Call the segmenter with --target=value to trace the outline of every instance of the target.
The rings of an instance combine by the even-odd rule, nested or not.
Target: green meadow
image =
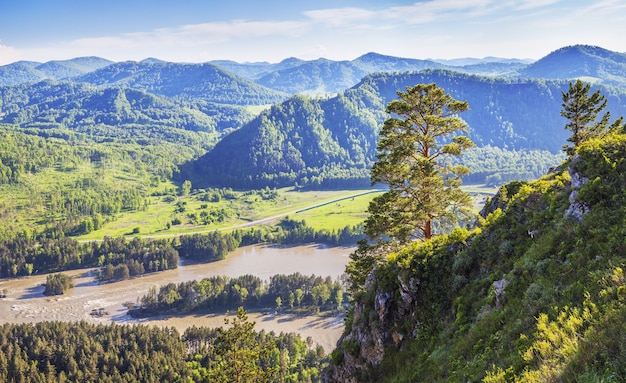
[[[115,220],[104,224],[102,228],[78,237],[83,240],[101,239],[106,236],[138,236],[163,237],[217,230],[221,230],[257,224],[270,225],[282,217],[303,220],[310,226],[316,229],[336,230],[348,226],[358,225],[363,222],[368,203],[375,194],[367,194],[355,197],[351,196],[367,192],[366,190],[300,191],[291,188],[285,188],[268,191],[228,191],[229,197],[214,201],[206,201],[219,192],[215,190],[195,190],[186,196],[166,196],[150,197],[147,205],[141,209],[118,214]],[[299,211],[318,204],[326,205],[300,212]],[[208,217],[215,217],[213,221]]]

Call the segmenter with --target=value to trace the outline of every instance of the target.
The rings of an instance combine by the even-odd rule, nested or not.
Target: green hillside
[[[275,187],[298,184],[309,186],[367,186],[369,182],[369,168],[372,156],[371,145],[376,139],[382,104],[374,98],[369,99],[359,90],[349,90],[346,94],[360,93],[360,98],[341,95],[328,100],[316,100],[301,96],[295,96],[263,113],[244,127],[223,138],[217,147],[181,171],[197,184],[227,186],[239,188]]]
[[[6,65],[0,66],[0,86],[9,86],[37,82],[46,79],[63,79],[81,75],[104,67],[114,62],[98,57],[79,57],[67,60],[57,60],[44,63],[21,61]]]
[[[344,335],[333,355],[333,367],[328,371],[329,381],[344,382],[382,381],[387,382],[477,382],[623,382],[626,378],[626,344],[624,340],[626,281],[623,270],[626,262],[625,230],[626,198],[623,192],[626,182],[626,134],[621,133],[583,143],[576,155],[557,170],[533,182],[507,183],[486,206],[479,227],[471,231],[461,229],[427,242],[416,242],[398,251],[387,254],[376,266],[364,285],[353,289],[354,308],[346,323]]]
[[[198,146],[205,146],[216,141],[217,136],[215,119],[197,110],[182,106],[168,99],[135,89],[112,87],[97,88],[84,83],[60,82],[53,80],[47,80],[30,85],[26,84],[10,87],[0,87],[0,123],[16,125],[25,130],[34,129],[44,135],[73,136],[85,136],[97,141],[118,139],[131,140],[160,140],[174,142],[192,142]]]

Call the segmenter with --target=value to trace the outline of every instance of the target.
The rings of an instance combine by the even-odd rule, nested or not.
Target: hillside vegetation
[[[329,380],[343,382],[360,381],[408,382],[421,381],[460,382],[473,381],[496,382],[618,382],[626,380],[626,343],[624,339],[626,284],[624,273],[626,248],[624,244],[626,201],[623,191],[626,184],[626,134],[616,133],[602,139],[592,139],[580,146],[576,155],[557,170],[533,182],[515,182],[505,185],[485,207],[479,228],[469,231],[461,228],[427,242],[416,242],[386,255],[354,295],[354,310],[347,320],[344,336],[333,356],[333,366],[329,371]]]
[[[375,146],[385,104],[394,98],[397,90],[420,83],[436,82],[457,99],[468,101],[472,108],[464,116],[469,126],[469,135],[478,148],[459,160],[475,172],[465,181],[493,183],[514,179],[533,179],[561,161],[560,146],[565,137],[560,127],[563,121],[558,114],[561,92],[567,89],[568,80],[580,76],[590,79],[607,95],[613,115],[626,115],[624,89],[618,86],[624,78],[622,54],[591,46],[572,46],[559,49],[533,64],[517,60],[489,59],[449,63],[393,57],[370,53],[351,61],[287,59],[277,64],[262,63],[240,64],[226,61],[198,64],[173,63],[152,59],[114,63],[99,58],[82,58],[44,63],[15,63],[0,67],[0,106],[0,123],[15,125],[30,134],[76,141],[132,140],[141,145],[156,145],[164,140],[194,148],[194,156],[186,159],[179,182],[189,179],[194,185],[251,188],[294,186],[321,188],[369,185],[368,172],[375,158]],[[293,93],[318,94],[320,89],[329,96],[313,98]]]

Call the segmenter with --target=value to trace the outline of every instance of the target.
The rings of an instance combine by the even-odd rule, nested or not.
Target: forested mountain
[[[310,186],[332,185],[356,186],[355,182],[366,185],[377,138],[378,124],[382,117],[384,106],[379,98],[363,89],[351,89],[335,97],[324,100],[311,99],[304,96],[295,96],[263,113],[241,129],[223,138],[215,148],[197,161],[184,167],[183,172],[192,177],[195,183],[201,185],[230,185],[243,188],[250,187],[289,185],[295,182]]]
[[[44,63],[21,61],[6,65],[0,67],[0,86],[21,84],[27,82],[37,82],[46,79],[63,79],[78,76],[104,67],[114,62],[98,57],[81,57],[67,60],[55,61],[51,61]]]
[[[482,76],[467,75],[449,71],[423,71],[418,73],[405,73],[394,75],[383,74],[366,77],[356,88],[368,87],[372,93],[377,94],[385,104],[397,97],[396,92],[414,84],[435,82],[438,86],[443,88],[456,99],[468,101],[470,109],[461,116],[468,124],[469,133],[473,141],[479,146],[491,145],[511,150],[532,149],[547,150],[554,153],[560,151],[568,133],[563,128],[565,120],[559,114],[562,107],[562,92],[567,90],[569,81],[563,80],[555,81],[528,79],[500,79]],[[626,88],[600,87],[602,92],[608,99],[608,108],[614,116],[626,115]]]
[[[519,70],[525,68],[527,64],[517,61],[503,61],[473,60],[471,64],[455,66],[442,64],[434,61],[387,56],[371,52],[350,61],[335,61],[324,59],[305,61],[295,59],[282,61],[280,64],[263,66],[259,64],[240,64],[236,68],[226,63],[227,67],[239,74],[250,77],[258,83],[273,89],[292,94],[301,93],[313,95],[333,94],[342,91],[355,85],[366,75],[377,73],[381,73],[418,71],[428,69],[446,69],[466,73],[495,76],[515,76]],[[261,67],[263,71],[256,71]]]
[[[587,45],[562,48],[525,69],[528,75],[559,78],[554,80],[516,79],[515,68],[525,64],[518,60],[488,60],[458,62],[467,65],[455,67],[429,60],[406,59],[369,53],[351,61],[285,59],[279,64],[218,62],[251,76],[264,85],[243,78],[212,64],[179,64],[150,59],[109,64],[104,59],[86,58],[40,64],[21,62],[14,65],[61,77],[73,73],[69,68],[88,72],[65,82],[46,81],[0,88],[0,122],[12,124],[44,136],[67,137],[68,132],[85,134],[95,139],[167,140],[210,149],[221,132],[234,132],[209,154],[184,168],[183,172],[198,185],[218,185],[238,187],[297,184],[312,186],[326,186],[357,182],[367,185],[369,168],[374,159],[378,128],[385,117],[383,112],[387,103],[396,97],[396,91],[415,84],[435,82],[454,97],[469,102],[470,110],[462,116],[468,123],[470,136],[480,148],[481,155],[468,154],[466,163],[474,172],[474,181],[537,177],[560,151],[566,137],[561,116],[561,91],[566,90],[570,75],[602,76],[608,84],[619,82],[622,54]],[[603,87],[613,116],[626,115],[626,91],[620,87]],[[269,86],[289,92],[331,93],[341,90],[337,96],[316,99],[298,96],[281,103],[287,93],[270,90]],[[247,106],[275,104],[255,119]],[[507,167],[512,158],[517,168],[499,172],[492,163]],[[467,74],[463,72],[498,73],[499,77]],[[353,88],[345,90],[351,83],[359,81]],[[544,68],[560,68],[550,72]],[[433,67],[454,69],[423,69]]]
[[[498,57],[489,56],[482,58],[475,58],[471,57],[448,59],[432,59],[432,61],[446,65],[451,66],[455,66],[459,67],[476,65],[489,64],[496,64],[527,65],[535,61],[535,60],[530,59],[504,58]]]
[[[190,140],[200,140],[200,136],[194,137],[193,133],[201,132],[211,134],[216,137],[216,120],[197,110],[182,106],[168,99],[151,94],[141,90],[117,87],[95,87],[84,83],[60,82],[53,80],[46,80],[32,85],[24,84],[11,87],[0,87],[0,123],[19,125],[23,129],[36,129],[46,131],[54,135],[58,130],[76,133],[82,133],[96,140],[111,139],[156,139],[180,143]]]
[[[199,184],[220,184],[245,187],[298,183],[313,186],[334,184],[345,178],[367,182],[368,170],[375,158],[378,128],[385,117],[385,105],[396,97],[396,91],[415,84],[435,82],[455,98],[469,101],[470,109],[461,116],[468,124],[469,136],[482,150],[483,156],[468,154],[466,164],[474,170],[491,168],[493,173],[483,173],[479,182],[499,171],[485,161],[494,161],[504,167],[508,167],[507,155],[500,150],[528,153],[534,151],[532,155],[524,154],[516,157],[535,157],[545,168],[537,168],[532,159],[515,163],[518,177],[538,177],[547,170],[546,163],[560,161],[555,155],[560,152],[567,136],[561,115],[561,92],[567,90],[568,81],[522,80],[508,80],[463,74],[444,70],[428,70],[420,72],[369,75],[353,88],[327,99],[309,99],[303,96],[295,97],[268,110],[240,130],[226,137],[210,152],[194,164],[194,181]],[[615,116],[626,115],[626,89],[602,88],[608,99],[609,108]]]
[[[369,52],[359,57],[352,61],[353,64],[370,74],[380,72],[396,72],[417,71],[427,69],[443,69],[447,66],[439,63],[438,63],[433,60],[425,60],[406,58],[395,57],[386,55],[382,55],[374,52]]]
[[[255,80],[272,72],[292,68],[307,62],[304,60],[293,57],[282,60],[278,63],[261,62],[245,63],[241,63],[230,60],[215,60],[208,62],[219,67],[243,77]]]
[[[85,81],[96,85],[111,84],[140,88],[156,94],[172,97],[198,98],[213,102],[244,105],[251,104],[272,104],[286,97],[281,93],[294,94],[299,93],[320,95],[337,93],[355,85],[367,74],[396,72],[419,71],[427,69],[446,69],[463,73],[511,78],[536,78],[567,79],[583,77],[609,84],[623,84],[626,71],[624,54],[609,51],[599,47],[584,45],[577,45],[562,48],[533,63],[529,60],[507,59],[488,57],[481,59],[470,58],[451,60],[426,60],[388,56],[371,52],[352,60],[336,61],[326,59],[306,60],[289,58],[277,63],[260,62],[242,63],[226,60],[216,60],[201,64],[173,63],[151,58],[136,62],[114,62],[96,57],[89,57],[43,63],[21,61],[0,67],[0,85],[14,85],[46,79],[71,79],[75,81]],[[277,93],[263,87],[274,89]]]
[[[301,93],[318,94],[328,94],[349,88],[355,84],[369,72],[348,61],[333,61],[325,59],[311,60],[292,68],[274,71],[256,80],[259,84],[291,94]]]
[[[253,105],[272,104],[283,100],[287,95],[264,87],[249,80],[225,71],[215,65],[207,64],[187,64],[162,62],[154,60],[147,60],[139,62],[130,61],[113,64],[85,75],[74,78],[74,81],[85,82],[95,85],[113,85],[141,89],[159,95],[189,99],[198,99],[216,103],[234,105]]]
[[[561,48],[555,51],[519,72],[521,76],[535,78],[567,79],[582,78],[590,82],[594,82],[620,86],[626,85],[626,54],[610,51],[597,46],[579,45],[575,45]]]

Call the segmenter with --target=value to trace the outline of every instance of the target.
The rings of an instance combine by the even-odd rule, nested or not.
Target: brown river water
[[[199,280],[208,276],[225,275],[234,277],[246,274],[256,275],[267,282],[273,274],[291,274],[297,272],[306,275],[330,276],[335,280],[343,274],[353,248],[325,247],[314,245],[287,247],[264,246],[259,245],[241,248],[229,254],[225,260],[209,263],[191,264],[181,261],[179,268],[114,283],[100,284],[95,279],[96,269],[86,269],[63,272],[74,277],[74,288],[67,291],[64,295],[49,297],[43,295],[46,275],[42,275],[12,279],[0,279],[0,291],[6,292],[6,297],[0,300],[0,323],[24,323],[50,320],[69,321],[84,320],[93,323],[140,323],[176,327],[181,333],[189,326],[218,327],[224,325],[224,319],[235,314],[194,313],[183,316],[165,316],[138,320],[129,317],[123,303],[128,302],[134,303],[152,287],[191,280]],[[343,329],[343,315],[333,316],[298,316],[276,312],[266,313],[250,312],[249,319],[256,322],[255,329],[277,332],[296,332],[305,338],[310,336],[328,352],[333,349]],[[92,311],[101,309],[106,313],[100,317],[91,316]]]

